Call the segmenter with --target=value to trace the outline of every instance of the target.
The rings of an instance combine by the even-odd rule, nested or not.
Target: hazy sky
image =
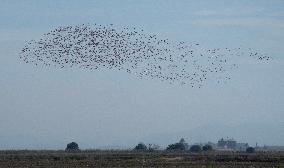
[[[141,141],[148,143],[155,143],[163,145],[177,141],[183,136],[189,143],[215,141],[222,137],[231,137],[243,142],[248,142],[253,145],[257,142],[261,144],[284,145],[284,77],[284,0],[278,0],[217,0],[192,1],[188,0],[153,0],[129,1],[125,0],[93,1],[62,0],[58,1],[18,0],[0,0],[0,149],[20,149],[27,148],[40,149],[44,148],[53,149],[64,149],[67,142],[76,141],[83,148],[95,148],[107,146],[132,146]],[[147,33],[156,34],[162,38],[168,38],[174,41],[197,42],[208,48],[221,47],[251,47],[262,53],[266,53],[275,59],[269,63],[255,63],[240,61],[239,69],[232,71],[232,79],[226,84],[218,85],[210,83],[199,89],[188,86],[172,85],[155,80],[141,79],[123,72],[111,71],[90,71],[75,69],[61,69],[49,67],[38,67],[23,63],[19,58],[19,53],[27,41],[40,38],[45,33],[60,26],[75,25],[83,23],[113,24],[118,27],[130,26],[143,28]]]

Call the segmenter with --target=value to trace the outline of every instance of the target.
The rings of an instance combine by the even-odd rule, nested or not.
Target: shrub
[[[251,147],[248,147],[246,150],[247,153],[254,153],[255,152],[255,148]]]
[[[185,150],[185,146],[183,144],[179,143],[174,143],[176,144],[172,144],[168,145],[167,150]]]
[[[201,152],[202,149],[200,145],[192,145],[190,148],[190,152]]]
[[[188,149],[188,145],[183,138],[177,143],[176,143],[168,145],[169,146],[165,149],[168,150],[187,150]]]
[[[155,144],[148,144],[148,149],[146,149],[150,152],[154,152],[153,151],[159,150],[160,146]]]
[[[67,146],[65,150],[68,151],[79,151],[79,147],[77,143],[75,142],[70,142],[72,143],[67,144]]]
[[[147,146],[143,143],[140,143],[136,146],[135,146],[134,150],[145,151],[147,150]]]
[[[202,147],[203,152],[204,151],[212,151],[213,149],[211,145],[208,144]]]

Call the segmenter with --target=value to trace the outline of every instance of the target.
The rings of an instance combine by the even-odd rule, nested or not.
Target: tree
[[[134,150],[145,151],[147,150],[147,146],[143,143],[142,142],[140,143],[136,146],[135,146]]]
[[[185,138],[181,138],[179,142],[180,143],[185,144],[186,143],[184,139]]]
[[[203,152],[204,151],[212,151],[213,149],[211,145],[208,144],[202,147]]]
[[[247,153],[254,153],[255,152],[255,148],[251,147],[248,147],[246,150]]]
[[[67,146],[65,150],[68,151],[79,151],[79,147],[77,143],[75,142],[70,142],[72,143],[67,144]]]
[[[202,149],[200,145],[192,145],[190,148],[190,152],[201,152]]]
[[[188,149],[188,145],[182,137],[181,140],[177,143],[172,144],[168,145],[167,149],[165,150],[187,150]]]

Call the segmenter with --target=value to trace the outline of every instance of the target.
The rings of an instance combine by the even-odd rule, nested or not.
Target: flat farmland
[[[89,168],[93,167],[112,168],[120,167],[139,168],[143,167],[164,168],[177,167],[208,168],[243,168],[247,167],[251,168],[256,167],[267,168],[284,167],[284,152],[262,152],[250,154],[245,153],[225,152],[200,153],[198,154],[182,152],[174,152],[170,153],[166,152],[151,152],[153,153],[145,152],[121,151],[83,151],[76,153],[69,153],[62,151],[0,151],[0,167],[3,168],[77,168]]]

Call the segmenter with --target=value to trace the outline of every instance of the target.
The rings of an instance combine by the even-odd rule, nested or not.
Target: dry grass
[[[78,153],[67,153],[63,151],[0,151],[0,168],[50,168],[48,167],[57,168],[81,168],[100,167],[104,168],[113,167],[122,167],[139,168],[143,167],[164,168],[176,167],[211,168],[254,168],[263,168],[284,167],[284,152],[272,152],[248,154],[244,153],[222,152],[216,152],[195,154],[189,153],[181,153],[155,152],[151,153],[127,151],[82,151]]]

